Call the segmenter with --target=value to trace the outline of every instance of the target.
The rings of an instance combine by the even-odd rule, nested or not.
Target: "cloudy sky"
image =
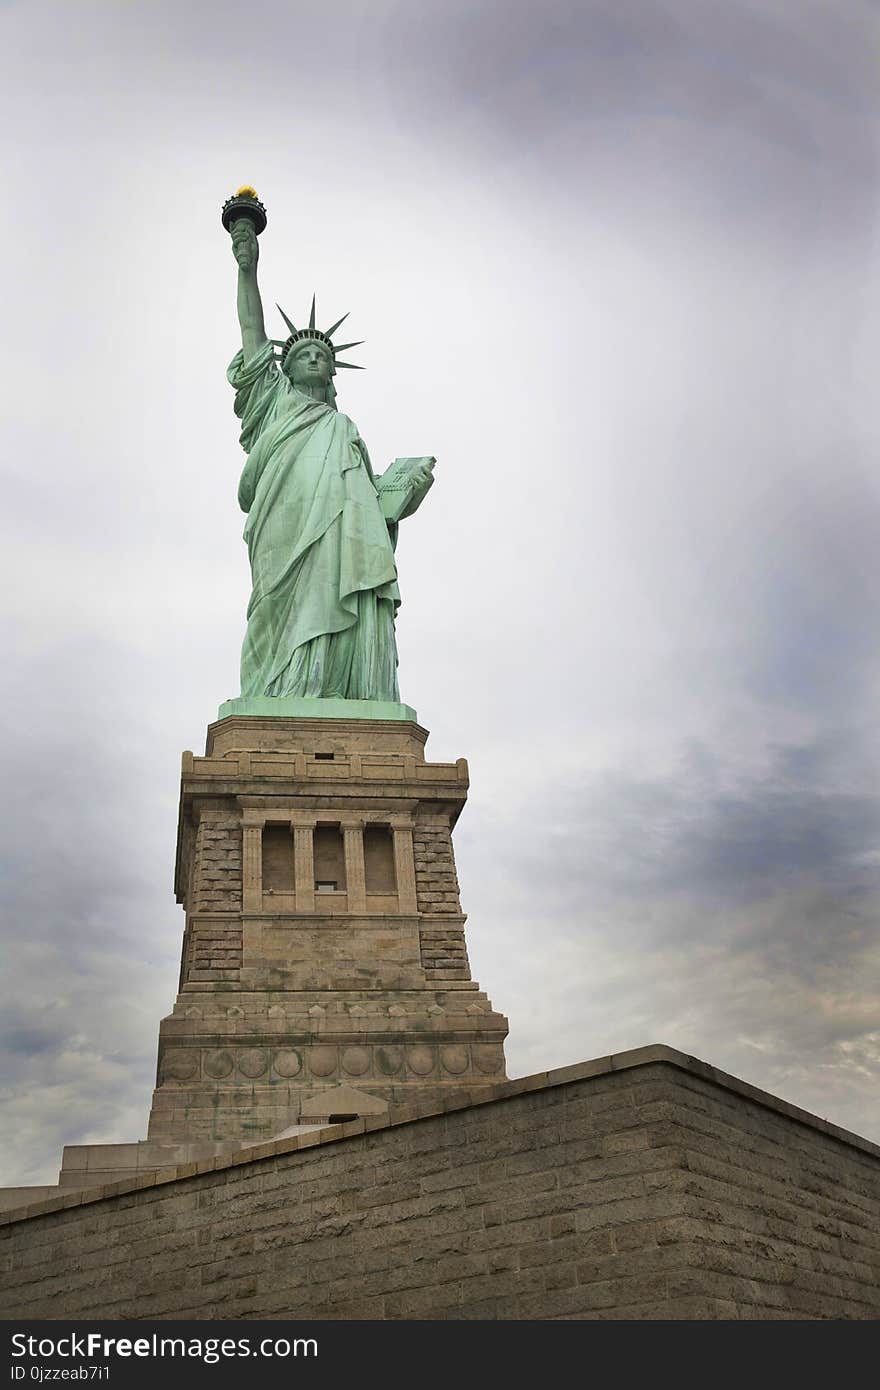
[[[325,322],[346,311],[365,371],[340,378],[340,407],[357,421],[379,471],[396,455],[436,454],[437,486],[401,535],[401,692],[430,730],[429,757],[470,759],[473,792],[455,835],[473,972],[510,1020],[509,1073],[516,1076],[658,1041],[683,1049],[842,1125],[880,1141],[878,695],[880,691],[878,137],[878,5],[859,0],[467,0],[226,0],[2,0],[0,14],[5,185],[3,507],[4,1000],[2,1014],[3,1183],[54,1181],[62,1143],[129,1140],[145,1135],[159,1020],[174,999],[183,917],[171,894],[180,751],[203,751],[206,725],[236,685],[249,579],[235,492],[242,459],[224,368],[237,346],[235,270],[218,207],[238,183],[253,182],[270,209],[260,257],[264,298],[298,317],[315,289]]]

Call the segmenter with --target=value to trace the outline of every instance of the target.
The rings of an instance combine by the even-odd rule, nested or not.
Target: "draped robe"
[[[240,350],[231,362],[227,377],[236,391],[235,410],[242,422],[241,443],[248,455],[239,486],[239,502],[248,517],[244,532],[253,582],[241,662],[241,696],[301,696],[398,701],[395,615],[400,602],[392,536],[381,509],[368,453],[353,421],[294,387],[275,364],[272,345],[267,342],[247,364]]]

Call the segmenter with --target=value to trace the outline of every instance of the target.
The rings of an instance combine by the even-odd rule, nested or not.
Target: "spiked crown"
[[[331,336],[348,317],[348,312],[326,330],[321,330],[316,327],[316,311],[315,296],[313,296],[308,327],[298,329],[282,309],[277,306],[290,332],[290,336],[284,341],[272,340],[275,347],[279,349],[278,359],[282,368],[289,352],[296,343],[305,340],[314,340],[323,344],[330,350],[334,371],[336,367],[363,370],[355,364],[338,360],[337,354],[359,345],[363,340],[341,344],[333,344]]]

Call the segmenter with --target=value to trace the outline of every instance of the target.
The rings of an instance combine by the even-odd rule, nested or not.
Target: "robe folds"
[[[394,619],[400,600],[392,537],[380,506],[369,455],[354,423],[344,414],[296,389],[278,368],[269,342],[246,365],[240,350],[228,368],[228,379],[236,391],[235,410],[242,423],[240,441],[248,456],[239,484],[239,503],[248,516],[244,532],[253,582],[241,663],[241,696],[305,696],[398,701],[397,662]]]

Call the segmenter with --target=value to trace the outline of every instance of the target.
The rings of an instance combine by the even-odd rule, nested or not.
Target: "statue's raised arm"
[[[244,186],[224,205],[222,215],[223,225],[231,235],[233,255],[239,267],[237,305],[241,331],[244,362],[248,363],[266,342],[263,310],[257,280],[257,270],[259,251],[257,236],[266,226],[265,210],[251,186]]]
[[[247,218],[241,218],[232,224],[231,233],[233,254],[238,265],[238,283],[237,306],[242,338],[242,346],[245,363],[249,362],[267,340],[265,331],[263,309],[257,279],[257,269],[259,254],[258,240],[253,223]]]

